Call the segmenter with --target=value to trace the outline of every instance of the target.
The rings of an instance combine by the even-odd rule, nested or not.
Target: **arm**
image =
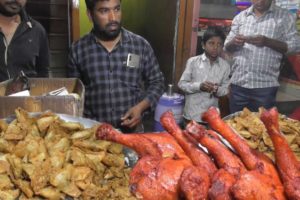
[[[226,62],[227,63],[223,64],[223,67],[226,68],[224,71],[223,77],[219,87],[218,88],[216,93],[215,96],[220,97],[227,95],[229,91],[230,77],[230,65]]]
[[[152,49],[148,42],[144,49],[143,60],[143,80],[145,84],[146,90],[146,95],[144,99],[134,106],[129,109],[121,119],[122,121],[122,125],[132,128],[139,124],[142,119],[142,113],[146,110],[150,108],[153,110],[155,109],[157,101],[164,92],[164,78],[162,73],[159,68],[159,65]]]
[[[67,68],[67,77],[72,77],[81,78],[80,72],[78,71],[77,62],[77,57],[75,52],[75,48],[73,45],[70,49],[68,57]]]
[[[126,127],[132,128],[136,126],[141,122],[142,118],[142,113],[151,106],[150,102],[146,99],[144,99],[136,105],[129,109],[126,113],[121,119],[122,121],[121,125],[124,126],[128,126]]]
[[[259,36],[248,37],[250,38],[246,39],[246,42],[254,45],[260,47],[268,47],[278,52],[283,54],[287,52],[288,48],[288,47],[287,43],[281,41],[266,37],[267,36],[257,35]]]
[[[287,47],[287,52],[288,54],[293,53],[300,52],[300,39],[298,31],[297,31],[295,19],[289,12],[288,15],[285,17],[289,18],[286,20],[288,21],[287,23],[283,23],[285,27],[284,28],[285,32],[285,36],[283,41],[286,41]]]
[[[193,64],[194,66],[195,62],[194,63],[191,57],[187,62],[186,67],[178,83],[178,87],[184,92],[188,94],[190,94],[200,92],[200,86],[202,82],[198,81],[194,81],[192,78],[193,74]]]
[[[248,38],[246,42],[255,45],[259,47],[268,47],[275,51],[276,51],[283,54],[287,53],[291,53],[300,51],[300,40],[296,27],[295,19],[290,13],[286,13],[286,14],[279,23],[279,27],[283,30],[282,36],[280,40],[266,37],[266,36],[259,35],[251,37]]]
[[[45,29],[40,25],[36,25],[38,26],[36,27],[41,29],[40,33],[39,44],[39,54],[36,61],[36,66],[37,76],[40,77],[48,77],[49,75],[49,68],[50,64],[49,57],[50,57],[48,40],[47,35]]]
[[[240,23],[241,23],[239,17],[240,17],[239,15],[235,17],[232,22],[231,29],[227,37],[226,38],[224,46],[226,51],[231,52],[237,51],[244,45],[245,41],[245,37],[244,36],[239,34],[240,30],[239,31]]]
[[[143,80],[146,90],[146,95],[144,99],[145,100],[149,102],[151,110],[155,110],[157,102],[165,90],[164,77],[160,69],[160,67],[156,57],[153,50],[151,46],[147,43],[144,48],[142,63],[144,67],[143,66],[142,76]]]

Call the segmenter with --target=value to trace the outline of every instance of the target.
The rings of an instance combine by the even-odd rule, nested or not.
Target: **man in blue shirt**
[[[107,122],[120,129],[124,132],[134,132],[141,123],[143,112],[150,108],[154,109],[159,98],[164,90],[164,79],[153,51],[149,43],[142,37],[122,28],[121,23],[121,4],[120,0],[86,0],[89,18],[93,23],[93,27],[92,31],[73,44],[69,55],[68,70],[68,77],[79,77],[83,82],[86,88],[84,113],[85,117],[91,118],[103,122]]]

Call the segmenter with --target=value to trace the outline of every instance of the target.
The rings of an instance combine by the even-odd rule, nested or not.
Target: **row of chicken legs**
[[[276,165],[264,154],[250,148],[246,141],[239,136],[233,129],[222,120],[217,109],[212,106],[202,117],[213,130],[209,130],[195,122],[190,122],[183,131],[177,124],[171,111],[165,112],[161,117],[161,123],[166,131],[159,133],[148,133],[124,134],[118,131],[108,124],[102,124],[98,129],[96,135],[98,139],[116,142],[135,150],[140,158],[133,168],[130,177],[130,190],[138,199],[149,200],[175,200],[179,199],[194,200],[210,199],[215,200],[228,200],[232,199],[245,200],[269,200],[295,199],[300,200],[300,165],[281,133],[278,124],[278,113],[276,109],[266,110],[262,113],[261,118],[267,129],[275,148]],[[231,145],[224,145],[225,139]]]

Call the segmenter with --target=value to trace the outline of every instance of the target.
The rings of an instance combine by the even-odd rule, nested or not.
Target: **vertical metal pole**
[[[176,18],[174,35],[173,42],[173,61],[172,72],[172,76],[171,83],[169,84],[175,85],[176,67],[176,59],[177,53],[176,55],[177,48],[178,32],[179,23],[180,7],[180,0],[177,0],[176,11]]]

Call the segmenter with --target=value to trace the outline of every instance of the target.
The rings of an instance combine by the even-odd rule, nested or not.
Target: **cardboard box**
[[[9,96],[5,96],[6,88],[7,86],[12,80],[5,81],[0,83],[0,118],[4,118],[13,115],[16,108],[20,107],[30,112],[43,112],[49,110],[56,113],[61,113],[68,114],[74,116],[82,116],[83,112],[84,102],[84,95],[85,91],[83,83],[79,79],[73,78],[29,78],[30,96],[26,97],[25,96],[19,97]],[[61,87],[65,87],[69,93],[74,93],[79,95],[79,98],[75,98],[75,97],[71,95],[61,96],[47,96],[46,94]]]

